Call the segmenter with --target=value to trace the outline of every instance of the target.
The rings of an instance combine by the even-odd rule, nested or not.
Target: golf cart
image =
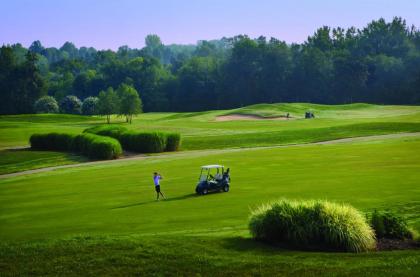
[[[230,186],[229,181],[230,183],[229,167],[225,172],[224,166],[220,165],[207,165],[201,167],[201,172],[198,183],[196,187],[196,194],[206,195],[209,191],[221,191],[228,192]]]

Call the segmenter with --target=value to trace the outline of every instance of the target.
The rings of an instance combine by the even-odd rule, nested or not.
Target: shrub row
[[[85,130],[84,133],[91,133],[104,136],[108,136],[119,140],[123,148],[126,150],[143,153],[157,153],[165,151],[178,151],[181,143],[181,137],[179,133],[157,132],[143,132],[128,130],[124,127],[120,126],[106,126],[99,126],[91,128]]]
[[[119,140],[122,133],[128,131],[125,127],[117,125],[100,125],[98,126],[92,127],[84,130],[83,133],[89,133],[104,136],[108,136],[116,139]]]
[[[83,134],[75,135],[63,133],[50,133],[46,134],[34,134],[29,138],[32,149],[43,150],[68,151],[80,153],[94,159],[113,159],[119,157],[122,153],[122,149],[118,140],[108,137],[100,136],[92,134]]]
[[[256,239],[273,243],[282,243],[299,248],[317,248],[332,249],[341,251],[358,252],[366,251],[375,247],[375,235],[373,230],[367,223],[364,216],[351,206],[332,203],[325,201],[302,201],[298,202],[285,200],[281,200],[268,205],[262,206],[253,211],[251,215],[249,226],[252,236]]]
[[[72,143],[76,135],[64,133],[48,133],[46,134],[33,134],[30,139],[31,148],[39,150],[45,150],[66,151],[72,151]]]

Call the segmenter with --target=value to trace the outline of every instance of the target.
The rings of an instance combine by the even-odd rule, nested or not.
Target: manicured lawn
[[[33,243],[24,243],[0,244],[0,270],[3,276],[14,276],[18,275],[31,276],[122,276],[280,276],[416,276],[420,269],[420,251],[392,251],[377,253],[364,253],[358,254],[307,252],[285,250],[268,246],[240,236],[169,236],[165,235],[155,236],[140,236],[135,235],[128,237],[79,237],[71,239]]]
[[[348,275],[416,275],[420,269],[420,251],[398,251],[356,254],[294,251],[268,246],[251,240],[247,226],[250,209],[262,203],[283,197],[293,199],[324,199],[351,204],[364,212],[389,209],[407,218],[410,226],[420,232],[420,140],[419,136],[368,140],[360,142],[320,145],[292,146],[281,148],[257,149],[219,150],[223,148],[285,144],[326,140],[336,138],[419,131],[420,116],[418,107],[384,107],[359,105],[352,108],[344,107],[318,110],[320,117],[314,120],[215,122],[214,117],[229,111],[183,114],[160,113],[140,115],[129,128],[176,130],[184,135],[184,149],[218,149],[206,151],[193,151],[138,160],[121,160],[106,164],[96,164],[4,179],[0,182],[0,275],[160,275],[201,275],[205,276],[260,275]],[[51,116],[36,116],[30,124],[22,121],[24,117],[0,117],[0,145],[18,145],[32,130],[81,132],[85,128],[103,122],[102,118],[63,118]],[[193,194],[201,165],[205,164],[223,164],[231,168],[232,184],[230,192],[198,196]],[[46,153],[44,159],[24,155],[39,155],[43,152],[3,151],[9,158],[0,157],[3,166],[23,168],[37,159],[43,164],[68,159],[58,153]],[[161,188],[169,200],[156,202],[152,179],[153,171],[159,171],[164,177]]]
[[[88,160],[84,157],[68,153],[57,152],[47,151],[32,151],[29,149],[17,149],[15,150],[0,150],[0,174],[4,174],[27,170],[60,165],[73,164],[83,162]]]
[[[122,124],[129,128],[141,130],[164,130],[181,132],[184,143],[183,150],[200,149],[212,149],[230,147],[245,147],[261,145],[271,145],[301,142],[309,142],[339,138],[368,135],[378,133],[415,132],[420,131],[420,106],[384,106],[361,104],[330,106],[298,103],[296,104],[266,104],[256,105],[236,110],[203,112],[195,113],[157,113],[143,114],[135,118],[132,125],[124,123],[124,119],[115,117],[111,120],[116,124]],[[34,133],[61,132],[80,133],[86,128],[105,123],[105,119],[100,117],[89,117],[65,115],[24,115],[20,116],[0,116],[0,149],[15,146],[27,146],[30,135]],[[242,121],[215,121],[218,115],[233,113],[241,113],[276,116],[284,114],[289,112],[297,119],[292,120],[264,120]],[[308,120],[302,119],[305,110],[313,110],[318,118]]]
[[[133,161],[123,161],[111,164],[69,169],[1,180],[0,201],[0,239],[18,239],[55,238],[82,233],[101,235],[108,234],[197,233],[229,229],[238,230],[247,235],[247,219],[250,207],[280,197],[309,199],[318,198],[347,202],[364,211],[389,208],[408,217],[412,226],[420,231],[419,181],[420,152],[412,149],[420,149],[420,140],[412,139],[405,141],[400,139],[381,142],[282,148],[277,149],[251,150],[220,154],[208,154]],[[231,167],[233,183],[231,192],[214,194],[204,197],[194,196],[194,190],[200,165],[218,163]],[[170,199],[165,202],[154,202],[155,195],[151,181],[151,174],[154,170],[161,172],[165,178],[163,189]]]

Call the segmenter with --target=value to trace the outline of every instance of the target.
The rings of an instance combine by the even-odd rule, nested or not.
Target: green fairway
[[[328,253],[293,251],[264,245],[251,240],[248,229],[248,218],[252,207],[280,198],[297,199],[323,199],[350,204],[364,212],[389,209],[407,218],[410,226],[420,232],[420,136],[390,136],[328,144],[259,148],[252,147],[328,140],[338,138],[418,131],[420,120],[417,107],[395,107],[395,117],[369,117],[341,119],[337,117],[311,120],[215,122],[214,117],[227,112],[220,111],[197,114],[143,114],[129,128],[143,129],[164,128],[181,131],[184,136],[184,149],[202,149],[129,160],[120,160],[0,179],[0,270],[10,275],[60,275],[64,272],[69,275],[113,275],[123,272],[133,275],[260,275],[315,275],[322,273],[333,275],[365,274],[370,275],[413,275],[420,270],[420,251],[399,251],[359,254]],[[201,166],[205,164],[222,164],[231,168],[232,178],[231,191],[227,193],[215,193],[205,196],[196,196],[194,192]],[[153,171],[159,171],[164,177],[161,188],[169,200],[156,202],[152,176]],[[71,132],[78,132],[101,121],[97,118],[90,118],[83,122],[79,119],[62,125]],[[60,120],[53,117],[50,123],[41,115],[35,125],[48,125],[51,130],[60,126]],[[8,150],[11,162],[3,163],[25,168],[19,161],[25,156],[16,156]],[[43,161],[66,158],[49,152]],[[28,131],[19,118],[14,128]],[[380,111],[381,107],[368,105],[368,109]],[[13,144],[3,136],[2,145]],[[246,147],[242,149],[222,149],[222,148]],[[5,116],[0,123],[5,124]]]
[[[164,130],[180,132],[183,138],[183,150],[200,149],[209,149],[283,144],[303,142],[311,142],[346,137],[403,132],[420,132],[420,106],[383,106],[362,104],[327,106],[326,105],[298,104],[261,104],[235,110],[191,113],[157,113],[143,114],[135,118],[132,125],[124,123],[124,118],[113,117],[112,122],[137,130]],[[80,133],[85,129],[100,124],[105,124],[105,118],[62,115],[23,115],[21,116],[0,116],[0,148],[28,145],[29,136],[33,133],[61,132]],[[256,114],[264,116],[274,116],[283,115],[288,112],[294,116],[294,120],[263,120],[241,121],[217,121],[217,116],[228,114]],[[317,118],[309,120],[303,119],[304,111],[313,110]]]
[[[239,230],[246,234],[249,207],[281,197],[312,199],[326,199],[349,203],[365,211],[389,208],[399,212],[408,217],[413,227],[420,231],[419,181],[420,152],[412,149],[420,149],[420,139],[410,138],[352,144],[325,145],[242,151],[216,154],[194,154],[186,156],[129,161],[69,169],[1,180],[0,201],[0,239],[26,239],[59,237],[81,233],[105,234],[196,233],[209,233],[221,230]],[[231,167],[233,183],[231,193],[215,193],[205,197],[194,196],[194,190],[201,165],[219,163]],[[170,199],[165,202],[156,202],[150,174],[159,170],[164,176],[163,189]]]
[[[0,150],[0,174],[4,174],[40,168],[60,165],[73,164],[83,162],[88,160],[83,157],[76,155],[67,153],[47,151],[32,151],[29,149],[17,149],[13,150]]]

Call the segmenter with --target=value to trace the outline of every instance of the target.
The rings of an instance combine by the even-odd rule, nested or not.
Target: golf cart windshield
[[[224,166],[218,165],[207,165],[201,167],[201,173],[199,179],[200,183],[202,181],[207,181],[211,179],[215,179],[218,180],[222,178],[224,171]]]

